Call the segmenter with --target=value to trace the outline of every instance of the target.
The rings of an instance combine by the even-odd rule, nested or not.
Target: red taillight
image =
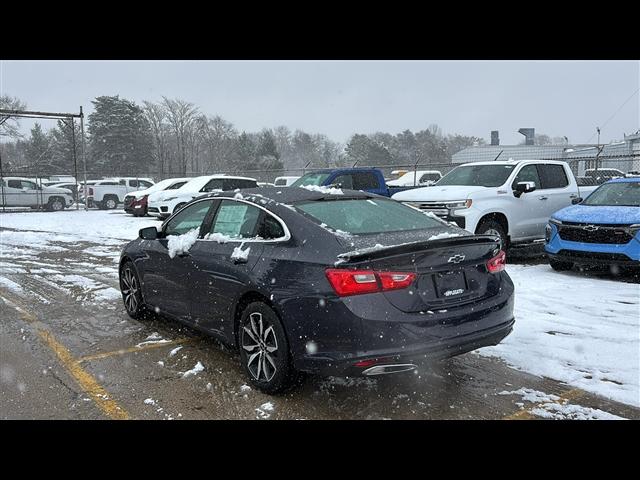
[[[354,362],[354,366],[363,368],[372,366],[382,362],[386,362],[394,360],[390,357],[383,357],[385,358],[380,358],[361,360],[355,363]]]
[[[326,269],[326,275],[335,292],[340,296],[346,296],[377,292],[397,289],[406,288],[415,280],[416,274],[405,272],[378,272],[369,270]]]
[[[506,265],[506,255],[505,251],[501,250],[496,256],[489,260],[488,260],[486,265],[489,273],[497,273],[504,270]]]

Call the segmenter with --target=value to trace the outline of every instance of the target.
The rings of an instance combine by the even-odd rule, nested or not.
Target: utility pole
[[[80,106],[80,119],[81,135],[82,155],[83,163],[84,185],[83,189],[85,198],[85,208],[84,206],[85,211],[88,211],[88,200],[87,196],[88,192],[87,182],[86,159],[86,151],[85,136],[83,118],[84,117],[83,113],[82,106]]]
[[[599,157],[601,152],[600,141],[600,129],[601,128],[597,127],[597,133],[598,137],[597,146],[597,150],[595,162],[595,167],[596,177],[597,175],[599,161]]]

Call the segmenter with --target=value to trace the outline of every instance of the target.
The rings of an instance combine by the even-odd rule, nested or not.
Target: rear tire
[[[560,261],[553,259],[549,258],[549,263],[553,270],[558,271],[567,271],[572,269],[574,265],[573,263]]]
[[[506,233],[502,225],[497,221],[493,219],[488,219],[482,221],[476,229],[476,234],[485,235],[492,235],[500,237],[502,248],[504,251],[507,248],[508,238]]]
[[[136,270],[132,261],[126,261],[120,270],[120,287],[123,298],[124,305],[128,315],[132,318],[139,319],[146,316],[148,312],[143,302],[141,288],[141,284]]]
[[[61,211],[65,208],[65,204],[63,200],[58,197],[51,197],[48,202],[46,206],[46,210],[54,212]]]
[[[238,331],[238,341],[242,366],[252,385],[263,392],[269,394],[281,393],[296,384],[299,377],[292,365],[288,341],[282,323],[273,309],[263,302],[252,302],[245,308],[240,319]]]
[[[102,203],[105,209],[110,210],[116,209],[118,204],[118,201],[116,197],[110,196],[104,199]]]

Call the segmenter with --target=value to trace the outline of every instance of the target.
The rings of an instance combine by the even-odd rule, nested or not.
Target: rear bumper
[[[380,295],[361,295],[357,305],[348,306],[341,300],[327,301],[323,312],[318,312],[317,299],[309,299],[310,303],[303,308],[304,300],[292,302],[291,309],[313,313],[297,323],[289,318],[286,310],[282,312],[290,339],[295,368],[302,371],[323,375],[358,376],[373,365],[355,366],[357,362],[377,359],[378,364],[417,364],[436,359],[456,356],[485,346],[496,345],[511,332],[514,324],[514,289],[511,281],[505,273],[501,293],[490,298],[451,309],[422,314],[404,313],[396,309]],[[317,350],[311,354],[307,351],[310,340]],[[375,317],[376,310],[380,315],[379,319]]]

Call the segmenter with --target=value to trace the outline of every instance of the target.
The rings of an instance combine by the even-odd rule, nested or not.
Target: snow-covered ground
[[[508,265],[507,270],[516,285],[516,322],[513,333],[498,346],[479,349],[478,355],[499,357],[517,369],[565,382],[570,385],[631,405],[640,407],[640,285],[575,272],[559,273],[544,265]],[[28,267],[30,275],[49,285],[52,291],[64,291],[78,299],[110,305],[120,301],[117,290],[117,261],[121,248],[127,241],[137,237],[140,228],[161,225],[154,218],[136,218],[119,211],[81,211],[0,213],[0,227],[12,230],[0,230],[0,287],[25,295],[29,294],[29,284],[21,284],[20,274]],[[42,263],[42,253],[58,255],[65,261],[52,264]],[[547,410],[549,416],[558,414],[557,407],[550,406]],[[77,246],[79,242],[91,242],[86,245]],[[108,262],[100,264],[97,258]]]
[[[545,376],[626,404],[640,407],[640,285],[599,278],[578,272],[564,273],[555,272],[547,265],[508,265],[507,270],[514,282],[516,290],[516,322],[513,333],[497,346],[479,349],[480,355],[500,357],[514,367],[536,375]]]

